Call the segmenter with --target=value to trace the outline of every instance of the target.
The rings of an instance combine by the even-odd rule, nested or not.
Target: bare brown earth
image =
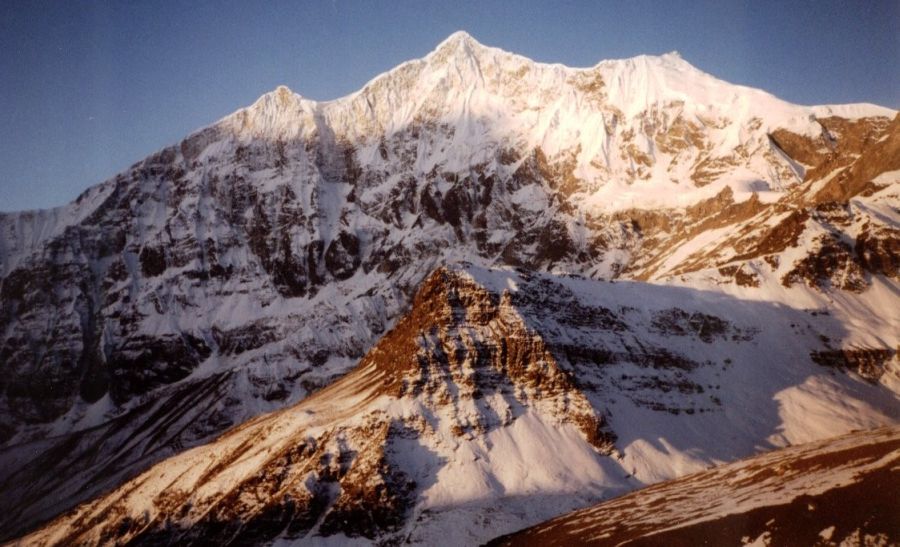
[[[673,481],[653,486],[491,541],[493,546],[613,545],[656,546],[740,545],[760,539],[766,545],[896,545],[900,538],[900,469],[900,428],[886,428],[781,450]],[[830,480],[836,473],[845,478],[837,481]]]

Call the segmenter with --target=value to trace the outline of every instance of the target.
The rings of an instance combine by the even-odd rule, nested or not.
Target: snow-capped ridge
[[[306,99],[301,95],[293,91],[288,86],[281,84],[271,91],[267,92],[262,95],[248,107],[238,110],[235,114],[248,110],[259,111],[275,111],[277,110],[288,111],[303,107],[307,105],[315,105],[317,102]]]
[[[890,108],[870,103],[851,103],[849,104],[819,105],[810,107],[816,117],[821,118],[835,116],[850,119],[856,119],[870,117],[885,117],[892,118],[898,115],[898,111]]]
[[[442,162],[447,169],[483,162],[505,141],[540,149],[550,156],[581,148],[575,175],[594,189],[606,190],[586,198],[590,206],[611,209],[628,206],[683,205],[714,196],[721,188],[713,183],[698,192],[689,187],[667,185],[673,177],[656,157],[654,142],[640,143],[640,152],[661,164],[662,179],[651,173],[651,179],[635,186],[629,175],[631,157],[617,166],[616,150],[624,144],[603,131],[614,131],[613,121],[624,134],[630,129],[621,122],[660,112],[673,105],[679,116],[718,133],[709,148],[718,157],[747,142],[748,128],[759,121],[758,138],[780,127],[812,138],[822,133],[817,118],[836,116],[852,119],[897,116],[896,110],[869,104],[801,106],[788,103],[764,91],[725,82],[693,66],[676,51],[601,62],[590,68],[571,68],[558,64],[546,64],[481,43],[465,31],[456,31],[422,58],[408,61],[375,77],[354,93],[328,101],[312,101],[282,85],[260,96],[255,102],[186,137],[198,154],[214,142],[224,153],[232,137],[243,144],[254,140],[289,141],[324,133],[355,146],[388,136],[422,122],[442,124],[455,134],[454,140],[440,145],[453,150],[453,157],[436,154],[418,161],[426,172]],[[52,215],[61,221],[55,230],[34,229],[40,242],[83,216],[59,212]],[[674,196],[678,199],[646,200],[647,194]],[[767,179],[766,166],[755,171],[752,178]],[[707,123],[729,125],[723,129],[707,127]],[[600,89],[586,92],[587,81]],[[492,77],[502,85],[488,85]]]
[[[215,125],[230,130],[234,135],[257,138],[261,137],[285,139],[295,137],[302,133],[304,128],[310,126],[314,116],[318,110],[318,104],[293,91],[285,85],[280,85],[275,89],[264,94],[252,104],[222,119]]]
[[[732,147],[742,141],[736,132],[759,118],[765,131],[781,127],[812,137],[821,131],[813,115],[827,112],[854,117],[897,114],[891,110],[868,105],[805,107],[788,103],[764,91],[723,81],[695,67],[676,50],[660,55],[639,55],[631,58],[601,61],[590,68],[572,68],[559,64],[542,63],[499,48],[484,45],[462,29],[450,35],[422,58],[407,61],[371,79],[355,93],[327,101],[311,101],[283,86],[261,96],[254,104],[223,119],[224,124],[239,134],[277,138],[294,137],[312,129],[317,121],[326,123],[328,132],[347,142],[368,141],[424,121],[445,124],[479,148],[484,145],[471,139],[480,132],[512,133],[542,147],[560,151],[580,145],[583,150],[606,146],[585,141],[584,135],[570,143],[571,136],[590,132],[574,128],[579,124],[595,125],[591,118],[613,107],[630,119],[680,103],[683,114],[697,120],[723,120],[734,127],[723,146]],[[558,127],[570,128],[565,135],[541,134]],[[585,86],[589,80],[601,86],[590,93]],[[483,129],[472,128],[475,120]],[[583,104],[583,95],[591,97]]]

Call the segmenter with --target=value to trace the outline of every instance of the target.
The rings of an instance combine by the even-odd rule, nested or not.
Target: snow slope
[[[719,544],[788,545],[855,545],[894,544],[900,536],[900,524],[895,493],[900,483],[896,467],[900,453],[900,430],[895,427],[849,434],[845,436],[783,449],[638,491],[631,494],[492,541],[488,545],[687,545],[710,541]]]

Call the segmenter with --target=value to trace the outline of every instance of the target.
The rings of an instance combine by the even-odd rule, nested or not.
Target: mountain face
[[[288,408],[325,388],[360,362],[414,305],[414,293],[434,269],[464,260],[482,268],[506,268],[599,280],[642,280],[642,291],[680,287],[705,305],[714,297],[762,303],[797,322],[781,324],[788,339],[770,359],[807,369],[815,390],[831,370],[852,371],[846,388],[875,409],[869,424],[897,418],[898,282],[900,278],[900,119],[896,112],[871,105],[801,107],[756,90],[728,84],[701,72],[675,54],[602,62],[588,70],[541,64],[478,43],[458,32],[421,60],[404,63],[348,97],[328,102],[311,102],[282,87],[173,146],[158,152],[57,210],[0,214],[0,537],[10,537],[116,486],[155,462],[215,438],[227,429],[270,411]],[[599,334],[629,323],[627,313],[609,306],[609,326],[584,319],[584,329],[561,323],[559,330],[583,356],[553,357],[559,364],[626,359],[655,372],[590,380],[598,385],[668,386],[668,395],[642,398],[653,419],[705,409],[708,385],[656,371],[652,363],[681,362],[684,372],[702,370],[710,356],[680,357],[671,351],[671,340],[753,336],[760,322],[749,317],[743,331],[731,331],[733,319],[696,306],[686,316],[677,298],[671,316],[655,318],[666,337],[637,345]],[[554,390],[571,394],[581,422],[571,424],[600,455],[628,440],[625,429],[607,430],[607,404],[591,398],[585,378],[562,365]],[[743,448],[703,456],[719,462],[750,454],[767,437],[756,431],[732,441]],[[508,331],[436,337],[434,344],[499,344]],[[533,355],[567,344],[544,331],[539,345],[520,350]],[[615,283],[629,297],[615,305],[643,310],[646,297]],[[648,469],[645,483],[680,474],[677,466]],[[514,384],[522,379],[501,367],[495,382]],[[811,427],[810,439],[828,435],[827,428]],[[565,405],[548,394],[540,405]]]
[[[683,288],[624,282],[615,283],[470,267],[437,270],[422,284],[409,310],[350,373],[295,406],[249,421],[212,442],[167,460],[22,540],[24,544],[236,544],[296,541],[404,543],[472,545],[554,514],[645,485],[717,464],[764,447],[778,447],[840,432],[895,422],[896,394],[843,373],[831,374],[808,358],[822,335],[841,325],[829,316]],[[888,372],[897,377],[896,359]]]
[[[900,521],[895,494],[900,484],[900,475],[896,467],[900,453],[900,431],[897,427],[851,434],[841,438],[783,449],[678,480],[654,486],[494,541],[489,545],[674,545],[720,544],[803,545],[888,545],[900,534]]]

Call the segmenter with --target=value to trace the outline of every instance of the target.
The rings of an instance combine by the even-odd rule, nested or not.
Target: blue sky
[[[0,0],[0,135],[0,211],[58,206],[158,149],[247,104],[281,83],[312,99],[331,99],[350,93],[376,75],[406,60],[423,56],[454,30],[466,30],[482,43],[517,52],[537,60],[590,67],[600,60],[677,51],[696,67],[728,81],[763,88],[787,100],[804,104],[871,102],[900,109],[900,1],[859,2],[801,1],[621,2],[377,1],[268,2],[109,2]]]

